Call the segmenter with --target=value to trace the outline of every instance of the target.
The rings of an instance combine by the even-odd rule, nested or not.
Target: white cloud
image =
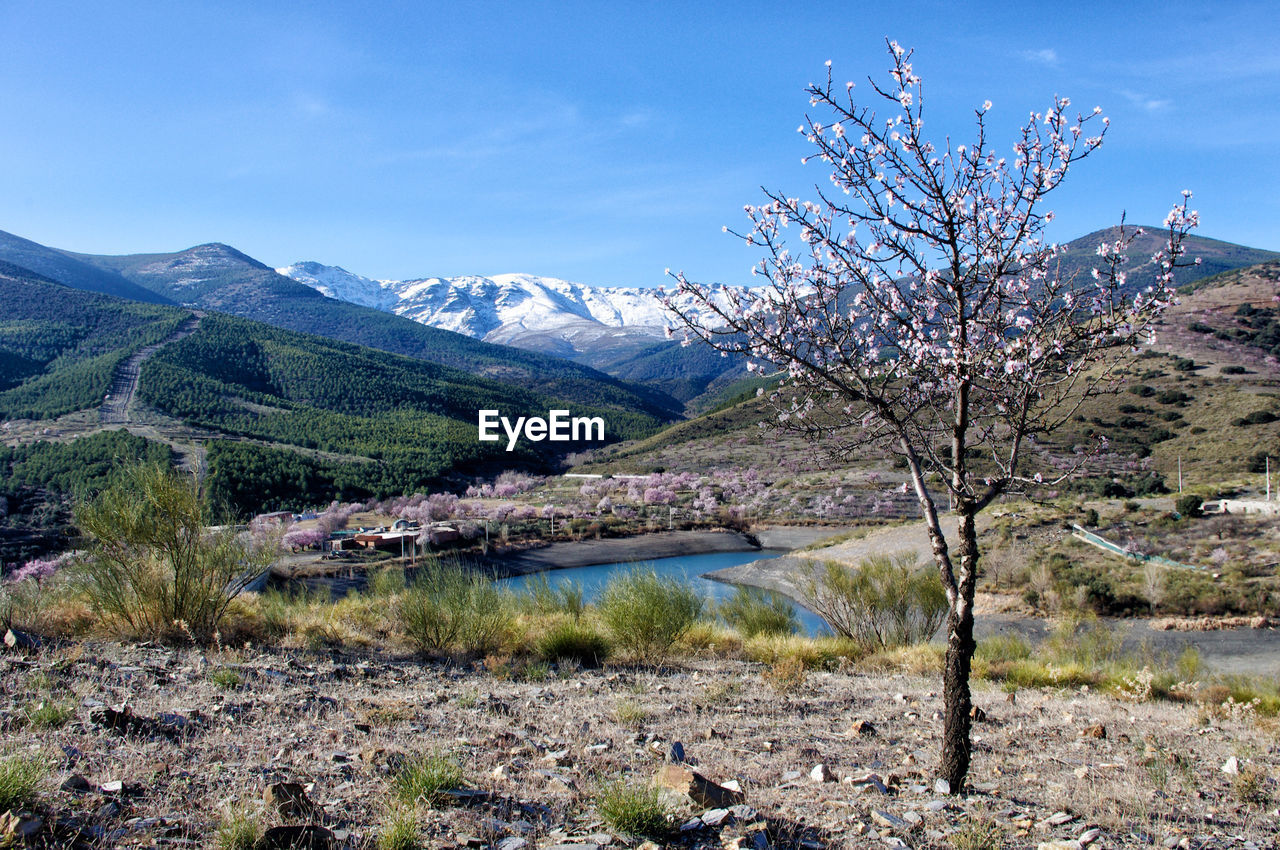
[[[1020,55],[1025,59],[1029,61],[1050,66],[1057,66],[1059,63],[1059,57],[1055,50],[1051,48],[1046,48],[1037,50],[1027,50],[1021,51]]]
[[[1131,90],[1125,89],[1118,92],[1132,104],[1145,111],[1154,113],[1162,110],[1171,105],[1172,101],[1168,99],[1153,98],[1141,93]]]

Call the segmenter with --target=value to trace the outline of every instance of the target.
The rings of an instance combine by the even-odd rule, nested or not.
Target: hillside
[[[143,351],[128,366],[141,373],[136,406],[130,403],[117,421],[135,434],[171,445],[207,468],[211,492],[244,510],[400,493],[431,485],[463,482],[510,467],[546,469],[562,454],[586,445],[522,442],[514,452],[505,452],[505,443],[477,442],[477,410],[495,408],[508,417],[546,415],[549,409],[569,408],[574,416],[599,416],[605,421],[606,439],[634,438],[653,431],[663,420],[627,404],[584,403],[442,365],[215,313],[194,316],[182,308],[138,303],[73,289],[12,265],[0,267],[0,365],[0,415],[6,444],[26,446],[51,441],[58,447],[102,433],[109,424],[101,409],[113,382],[132,356]],[[55,502],[69,491],[62,482],[22,474],[23,487],[48,487]],[[18,471],[10,465],[3,473],[12,483]]]
[[[190,314],[178,308],[127,301],[101,294],[70,289],[26,269],[0,262],[0,413],[0,419],[49,418],[100,404],[110,388],[112,376],[118,364],[132,353],[167,336]]]
[[[112,270],[99,268],[65,253],[0,230],[0,259],[44,277],[78,289],[149,303],[168,304],[174,303],[161,295],[124,278]]]
[[[545,355],[487,343],[432,328],[384,312],[328,298],[228,246],[210,243],[176,253],[117,256],[84,255],[40,246],[25,240],[0,241],[0,259],[24,265],[13,258],[34,253],[47,260],[43,276],[74,288],[94,290],[97,280],[124,281],[136,294],[125,296],[168,302],[250,318],[287,329],[375,348],[469,371],[474,374],[527,387],[555,397],[583,404],[605,404],[667,420],[680,415],[681,403],[654,390],[629,385],[587,367]]]

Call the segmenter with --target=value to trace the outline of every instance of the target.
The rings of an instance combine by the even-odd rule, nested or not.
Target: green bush
[[[566,613],[578,620],[585,609],[585,595],[581,583],[576,581],[562,582],[552,586],[546,574],[539,573],[528,580],[518,598],[518,602],[522,609],[531,613],[544,614]]]
[[[0,759],[0,812],[28,809],[34,805],[38,788],[45,775],[45,769],[37,758],[16,756]]]
[[[446,563],[437,560],[423,567],[400,599],[399,614],[406,635],[424,652],[458,651],[462,653],[482,655],[500,647],[509,630],[512,618],[505,594],[487,577],[455,563]]]
[[[633,785],[620,780],[601,787],[596,796],[596,808],[603,820],[611,827],[618,832],[661,839],[671,831],[673,814],[660,789],[652,785]]]
[[[563,659],[572,660],[583,666],[592,667],[601,665],[610,653],[610,645],[606,637],[589,626],[577,621],[561,621],[537,642],[537,650],[540,656],[549,661],[557,661]]]
[[[931,568],[919,566],[914,554],[895,557],[872,557],[851,568],[834,561],[825,562],[809,578],[805,591],[810,607],[838,634],[865,644],[884,648],[909,645],[929,640],[941,625],[948,611],[948,602],[939,576]]]
[[[1202,513],[1201,509],[1203,501],[1199,496],[1188,494],[1179,497],[1175,503],[1175,509],[1181,516],[1190,518],[1199,517]]]
[[[392,789],[395,797],[402,805],[411,806],[422,803],[432,807],[444,801],[446,792],[460,788],[463,780],[463,773],[459,764],[452,758],[435,752],[429,752],[406,760],[395,773],[392,779]]]
[[[785,597],[775,592],[754,587],[738,585],[732,597],[722,602],[717,608],[717,614],[725,623],[734,628],[745,637],[752,637],[759,634],[792,634],[798,630],[799,622],[794,605]]]
[[[211,640],[229,604],[247,585],[269,567],[277,557],[278,541],[268,533],[240,532],[224,518],[208,517],[199,481],[157,463],[132,467],[93,501],[80,505],[75,514],[77,524],[93,543],[82,565],[83,583],[93,609],[136,634],[160,639],[181,631],[201,641]]]
[[[664,657],[672,645],[685,634],[701,614],[703,603],[701,598],[687,581],[660,577],[654,570],[637,567],[612,576],[604,589],[598,604],[601,616],[619,647],[643,658],[658,660]]]

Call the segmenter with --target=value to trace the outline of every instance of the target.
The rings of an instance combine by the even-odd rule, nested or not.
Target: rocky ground
[[[673,793],[672,833],[657,845],[689,848],[752,847],[1277,847],[1280,761],[1275,722],[1254,718],[1248,708],[1214,718],[1193,705],[1131,701],[1084,691],[978,691],[972,787],[964,796],[940,794],[931,776],[940,746],[938,681],[900,675],[772,670],[748,662],[691,661],[663,670],[619,667],[552,672],[540,681],[512,678],[479,664],[461,666],[388,655],[308,654],[270,650],[219,651],[87,643],[0,655],[0,711],[4,756],[35,755],[48,767],[36,814],[4,821],[4,828],[42,846],[208,846],[229,808],[261,813],[265,826],[311,823],[325,827],[272,833],[333,846],[371,846],[391,802],[390,774],[401,759],[429,751],[449,753],[462,766],[466,786],[423,815],[423,846],[536,850],[557,845],[635,847],[645,840],[610,829],[596,808],[599,789],[619,779],[649,784],[679,743],[686,769],[740,793],[698,802]],[[285,805],[279,785],[263,800],[269,785],[300,782],[308,802]],[[70,709],[60,724],[34,712],[41,703]]]

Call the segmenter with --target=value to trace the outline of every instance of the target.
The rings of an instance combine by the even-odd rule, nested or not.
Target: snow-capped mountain
[[[430,326],[458,332],[479,339],[570,356],[602,347],[631,346],[663,338],[671,321],[657,289],[598,287],[551,278],[520,274],[403,280],[373,280],[336,267],[303,261],[276,271],[334,298],[398,314]],[[675,296],[682,306],[692,306],[688,296]]]

